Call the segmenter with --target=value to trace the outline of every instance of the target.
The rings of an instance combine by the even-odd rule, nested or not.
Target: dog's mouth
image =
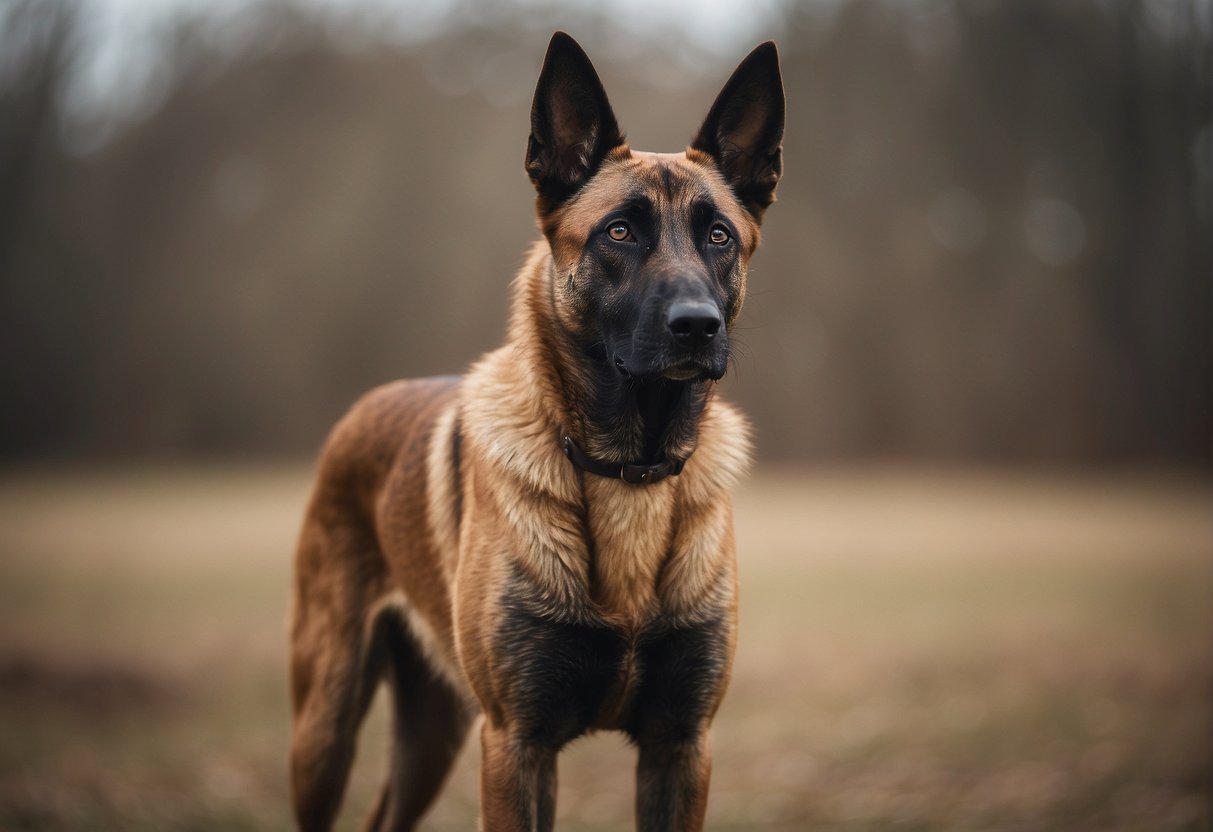
[[[685,360],[663,366],[649,367],[642,369],[630,366],[626,360],[617,354],[613,359],[613,365],[620,376],[626,379],[648,380],[653,379],[663,379],[680,382],[718,380],[724,376],[723,367],[717,369],[710,362],[698,360]]]
[[[714,378],[719,379],[719,375],[714,376],[711,368],[697,362],[687,361],[667,368],[660,373],[662,377],[676,381],[702,381]]]

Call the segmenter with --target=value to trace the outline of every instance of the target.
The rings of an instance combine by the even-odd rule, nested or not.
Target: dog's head
[[[539,221],[551,248],[554,307],[561,323],[585,351],[623,377],[640,379],[705,380],[723,377],[729,356],[729,334],[745,295],[748,261],[759,243],[759,225],[781,175],[784,96],[777,51],[772,41],[760,45],[739,65],[711,108],[696,138],[684,153],[658,154],[631,150],[625,142],[600,81],[586,54],[570,36],[558,32],[551,40],[535,94],[525,166],[537,190]]]

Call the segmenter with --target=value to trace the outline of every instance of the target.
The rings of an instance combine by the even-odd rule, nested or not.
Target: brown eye
[[[709,234],[709,239],[712,244],[722,246],[729,242],[730,236],[728,232],[724,227],[717,225],[712,228]]]
[[[631,231],[626,223],[618,222],[611,225],[608,229],[608,234],[613,240],[622,242],[628,240],[631,236]]]

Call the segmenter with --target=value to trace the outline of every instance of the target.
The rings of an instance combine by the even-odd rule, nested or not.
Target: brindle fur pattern
[[[759,225],[781,171],[783,92],[774,45],[761,45],[737,68],[687,152],[657,155],[628,148],[589,60],[572,39],[560,33],[552,38],[535,96],[526,167],[537,189],[542,234],[516,280],[507,344],[479,361],[465,377],[395,382],[370,392],[339,422],[325,446],[298,547],[291,638],[291,684],[294,718],[290,773],[299,828],[329,829],[339,808],[361,721],[377,686],[386,679],[392,692],[393,738],[389,774],[366,829],[412,830],[436,796],[478,714],[483,752],[481,826],[489,832],[530,832],[554,827],[557,752],[569,741],[597,728],[623,731],[638,747],[636,821],[642,830],[697,830],[703,827],[710,765],[707,731],[728,683],[736,637],[737,593],[730,488],[748,464],[748,427],[740,415],[713,394],[730,358],[728,337],[745,295],[748,260],[759,243]],[[566,434],[596,459],[615,464],[685,458],[682,474],[644,486],[587,474],[574,467],[560,449]],[[677,327],[693,311],[691,338]]]

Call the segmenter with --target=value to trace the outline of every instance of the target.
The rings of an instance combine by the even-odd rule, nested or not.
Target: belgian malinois
[[[770,41],[754,49],[730,78],[685,153],[657,154],[628,148],[591,61],[571,37],[557,32],[550,43],[535,93],[525,167],[536,188],[541,233],[515,283],[507,344],[483,357],[465,377],[401,381],[371,391],[337,424],[325,446],[297,552],[290,664],[294,719],[291,764],[294,807],[301,829],[329,829],[339,808],[361,720],[382,678],[390,681],[394,734],[388,779],[365,828],[409,831],[432,803],[477,715],[482,714],[481,826],[485,832],[527,832],[554,828],[557,753],[568,741],[596,729],[622,730],[638,748],[636,819],[641,830],[701,830],[711,768],[707,732],[729,679],[736,634],[737,587],[729,489],[748,463],[747,424],[714,393],[730,355],[730,334],[746,293],[747,267],[781,172],[784,96],[776,48]]]

